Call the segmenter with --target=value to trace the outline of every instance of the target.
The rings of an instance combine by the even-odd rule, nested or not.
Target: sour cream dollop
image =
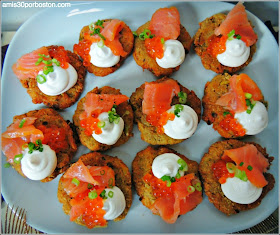
[[[247,47],[245,43],[241,40],[237,39],[233,39],[231,40],[227,40],[226,43],[226,49],[224,53],[218,54],[217,58],[220,63],[226,66],[232,67],[236,67],[240,66],[245,63],[248,59],[250,54],[250,47]]]
[[[266,108],[262,102],[257,101],[250,114],[249,114],[245,111],[240,113],[236,113],[235,116],[234,116],[243,127],[246,131],[247,136],[248,135],[255,135],[259,133],[265,129],[267,127],[268,123],[268,113]]]
[[[164,54],[163,58],[160,59],[156,58],[156,61],[159,66],[163,68],[174,68],[182,64],[185,58],[185,50],[181,42],[177,40],[175,40],[169,39],[171,40],[166,40],[164,43]]]
[[[126,206],[126,203],[124,195],[122,191],[116,186],[112,187],[114,188],[107,188],[105,189],[106,193],[105,194],[107,198],[108,199],[104,199],[103,209],[107,212],[106,213],[104,216],[104,219],[109,220],[113,220],[122,214]],[[113,196],[111,197],[108,196],[108,194],[111,190],[113,192]]]
[[[190,107],[186,105],[182,105],[183,109],[179,114],[180,117],[175,116],[175,118],[173,121],[169,120],[167,122],[163,127],[164,129],[164,133],[170,137],[174,139],[184,139],[188,138],[193,135],[197,128],[198,122],[198,117],[195,111]],[[166,112],[173,113],[174,113],[175,105],[173,106]]]
[[[222,184],[221,188],[225,196],[232,201],[241,204],[249,204],[255,202],[260,196],[262,192],[262,188],[258,188],[252,184],[249,180],[245,182],[236,177],[232,177],[234,178],[227,178],[226,183]]]
[[[89,56],[90,54],[91,58],[90,62],[94,65],[100,67],[111,67],[117,64],[120,60],[120,56],[117,56],[113,54],[112,50],[108,47],[104,45],[100,47],[98,44],[99,43],[92,43],[91,48],[90,46],[90,51]]]
[[[75,69],[70,63],[67,69],[60,68],[62,67],[53,64],[53,67],[54,71],[46,75],[41,70],[38,74],[38,75],[42,75],[46,77],[46,81],[42,84],[38,83],[37,84],[40,90],[45,94],[50,96],[54,96],[59,95],[65,92],[71,88],[76,84],[78,77],[77,71]]]
[[[24,150],[23,155],[23,157],[21,161],[21,168],[24,175],[28,178],[32,180],[41,180],[52,174],[55,169],[57,165],[57,159],[55,151],[51,149],[48,145],[43,145],[43,151],[41,152],[37,150],[34,150],[32,154],[28,153],[28,149]]]
[[[103,144],[110,145],[112,145],[116,143],[122,134],[124,127],[124,122],[122,118],[121,117],[117,125],[115,122],[110,123],[109,121],[108,112],[102,112],[98,117],[99,120],[105,122],[105,126],[102,128],[102,133],[100,134],[95,134],[94,131],[92,135],[94,139]]]
[[[172,177],[175,177],[177,173],[180,166],[177,161],[181,158],[175,154],[171,153],[165,153],[160,155],[159,155],[153,160],[152,167],[152,171],[155,177],[160,178],[165,175]],[[184,174],[184,172],[183,171],[179,171],[180,175],[183,176]]]

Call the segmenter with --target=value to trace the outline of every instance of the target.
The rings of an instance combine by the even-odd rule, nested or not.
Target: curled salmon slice
[[[231,158],[236,164],[239,169],[245,171],[248,179],[251,183],[257,187],[261,188],[265,186],[268,183],[263,174],[263,172],[266,172],[269,165],[268,159],[264,157],[262,153],[258,151],[256,147],[251,144],[249,144],[239,148],[227,150],[225,150],[223,155],[222,158],[223,159],[227,157]]]
[[[226,35],[233,30],[235,30],[235,34],[239,34],[241,36],[241,40],[245,42],[247,46],[251,46],[252,45],[257,41],[258,37],[256,33],[254,31],[251,25],[248,20],[244,5],[243,6],[242,2],[238,2],[235,6],[228,14],[226,18],[221,24],[218,28],[215,29],[215,35]]]
[[[169,79],[162,82],[161,83],[151,82],[150,83],[146,82],[144,92],[142,106],[142,112],[147,115],[159,115],[164,112],[171,108],[171,104],[173,97],[179,93],[180,92],[180,88],[177,82],[173,80]]]
[[[263,99],[263,96],[261,91],[257,85],[248,75],[244,74],[239,74],[241,75],[233,75],[230,79],[230,88],[229,92],[223,95],[217,100],[215,104],[226,107],[228,109],[238,113],[246,111],[247,109],[245,94],[249,92],[252,96],[252,99],[256,101]]]
[[[89,168],[89,171],[92,176],[98,183],[98,185],[106,188],[115,186],[115,174],[113,169],[107,166],[103,166],[101,167],[97,166],[93,166]]]
[[[177,8],[175,7],[172,7],[168,8],[161,8],[156,11],[153,15],[150,22],[149,27],[151,33],[158,37],[164,38],[165,40],[172,39],[177,39],[180,34],[180,14]]]
[[[85,112],[81,113],[80,119],[83,119],[90,116],[93,113],[97,112],[98,115],[103,112],[107,112],[111,110],[113,106],[114,105],[118,105],[128,100],[129,99],[126,95],[118,94],[120,95],[106,94],[100,94],[88,93],[85,98],[84,107]]]
[[[18,78],[20,80],[25,80],[29,78],[34,78],[38,75],[39,71],[43,69],[46,65],[43,63],[38,64],[40,65],[36,65],[36,63],[40,57],[40,54],[44,55],[49,56],[49,53],[47,48],[46,47],[42,47],[40,48],[35,50],[20,57],[14,65],[13,63],[12,69],[15,74]],[[49,60],[52,58],[44,57],[44,60]]]

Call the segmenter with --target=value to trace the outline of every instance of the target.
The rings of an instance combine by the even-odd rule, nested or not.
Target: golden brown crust
[[[132,174],[133,182],[135,186],[137,194],[140,198],[139,199],[144,205],[150,209],[154,203],[156,199],[153,193],[153,188],[147,183],[142,179],[146,174],[151,172],[152,164],[154,159],[159,155],[166,153],[173,153],[177,155],[185,161],[188,165],[188,170],[185,174],[194,173],[198,176],[198,163],[189,159],[183,155],[176,152],[175,150],[160,146],[154,147],[148,146],[147,148],[137,153],[137,154],[132,163]]]
[[[77,83],[71,88],[67,91],[62,94],[54,96],[50,96],[43,93],[38,87],[36,78],[29,78],[25,80],[20,80],[24,88],[26,88],[28,93],[31,97],[33,103],[38,104],[42,103],[49,107],[57,109],[64,109],[74,104],[78,99],[83,90],[85,76],[86,72],[85,68],[77,55],[66,49],[68,56],[70,60],[69,62],[75,69],[77,71],[78,77]],[[49,50],[52,48],[57,48],[58,46],[51,45],[46,48]]]
[[[135,44],[133,54],[134,60],[135,58],[136,63],[144,69],[151,71],[154,75],[158,77],[163,76],[169,76],[174,72],[178,70],[179,70],[180,66],[178,66],[174,68],[170,68],[166,69],[161,67],[157,64],[156,60],[149,56],[149,54],[147,53],[144,40],[140,40],[138,36],[136,39],[135,37]],[[186,56],[190,50],[193,41],[191,37],[184,27],[184,26],[180,25],[180,34],[177,40],[178,40],[184,45]],[[148,29],[150,20],[148,22],[138,28],[136,32],[137,34],[138,35],[144,31],[146,29]]]
[[[242,65],[238,67],[231,67],[225,66],[219,63],[219,61],[209,53],[207,52],[207,48],[209,45],[209,38],[213,36],[214,34],[214,30],[223,22],[226,17],[226,15],[221,13],[219,13],[210,17],[199,23],[200,27],[196,33],[194,37],[194,48],[196,53],[201,57],[201,61],[206,70],[207,69],[208,69],[221,74],[226,72],[232,74],[240,70],[246,66],[251,62],[253,56],[256,51],[256,43],[250,47],[250,55],[247,61]]]
[[[131,206],[132,202],[131,178],[131,175],[127,166],[123,163],[124,162],[116,157],[114,157],[102,154],[98,152],[92,152],[87,154],[82,155],[80,158],[85,165],[94,166],[108,166],[114,170],[115,176],[115,182],[116,186],[120,188],[123,193],[125,197],[126,203],[126,207],[122,214],[113,221],[117,222],[125,218]],[[71,198],[64,190],[63,186],[60,179],[58,186],[58,190],[57,195],[59,202],[63,204],[63,210],[65,214],[69,215],[71,208],[70,202]],[[80,217],[75,220],[76,224],[85,225]]]
[[[139,129],[141,133],[141,138],[148,143],[154,145],[160,145],[175,144],[183,142],[186,139],[174,139],[170,137],[165,134],[161,134],[157,133],[157,129],[146,121],[146,115],[142,111],[142,104],[145,86],[143,83],[139,88],[137,88],[135,92],[131,94],[130,100],[134,113],[135,122],[137,122]],[[180,87],[180,91],[187,93],[187,101],[186,105],[187,105],[194,109],[198,116],[198,123],[201,118],[201,102],[194,92],[189,90],[178,83]],[[177,96],[174,96],[171,105],[179,104],[179,100]],[[160,83],[171,78],[165,77],[157,80],[156,83]]]
[[[43,109],[30,111],[28,113],[16,116],[13,119],[13,121],[20,120],[26,117],[37,117],[33,125],[37,127],[41,125],[48,127],[56,126],[65,130],[67,134],[66,135],[68,146],[64,149],[56,153],[57,159],[57,166],[53,173],[49,176],[40,181],[43,182],[48,182],[56,178],[60,174],[64,172],[68,169],[71,160],[74,154],[76,153],[77,149],[76,143],[73,137],[73,131],[64,119],[60,116],[58,112],[50,108]],[[25,177],[27,177],[23,173],[21,169],[21,164],[12,163],[12,165],[18,173]]]
[[[91,136],[86,135],[85,130],[80,124],[80,119],[79,117],[82,112],[84,112],[84,108],[85,96],[78,103],[77,108],[75,111],[73,118],[73,122],[76,127],[77,132],[80,140],[82,144],[88,148],[93,151],[104,151],[111,148],[119,146],[127,142],[129,138],[133,136],[133,110],[128,102],[124,102],[119,105],[116,110],[118,114],[124,121],[124,129],[122,134],[118,141],[113,145],[108,145],[100,143]],[[100,88],[100,89],[96,87],[88,93],[103,94],[115,94],[113,95],[121,94],[120,90],[107,86]]]
[[[215,104],[218,99],[223,95],[228,92],[230,88],[229,83],[229,79],[232,78],[230,74],[224,73],[226,74],[220,74],[214,77],[211,81],[206,83],[204,91],[204,95],[202,101],[203,108],[203,112],[202,119],[209,125],[213,124],[213,128],[217,131],[218,131],[220,135],[226,138],[238,138],[241,136],[236,136],[231,130],[227,131],[225,130],[219,125],[221,121],[225,119],[225,117],[223,113],[228,110],[221,106]],[[263,98],[259,101],[266,105],[266,103]]]
[[[210,147],[208,153],[205,153],[199,165],[199,171],[201,175],[203,182],[205,192],[208,197],[209,201],[214,204],[217,209],[228,215],[239,213],[241,211],[252,209],[260,205],[262,200],[269,191],[273,189],[275,181],[274,176],[268,173],[263,173],[268,183],[263,189],[261,196],[258,200],[250,204],[241,204],[235,203],[228,199],[223,193],[221,189],[221,186],[217,179],[213,176],[212,165],[219,160],[223,154],[224,150],[232,149],[242,147],[247,144],[251,144],[255,145],[258,150],[268,159],[270,164],[274,158],[269,156],[266,152],[266,149],[261,147],[260,145],[252,142],[244,142],[232,139],[230,140],[226,140],[214,143]]]
[[[97,76],[103,77],[108,75],[116,71],[123,63],[125,59],[129,56],[132,51],[134,44],[134,37],[132,32],[130,28],[125,24],[124,23],[124,27],[120,32],[119,40],[122,45],[124,50],[128,54],[124,57],[120,56],[120,61],[115,65],[111,67],[104,68],[95,66],[96,65],[90,64],[91,65],[85,68],[87,68],[88,72],[92,73]],[[81,42],[84,38],[84,33],[89,31],[89,27],[88,25],[83,27],[80,33],[79,40]],[[106,19],[105,22],[107,21],[111,21],[113,19]]]

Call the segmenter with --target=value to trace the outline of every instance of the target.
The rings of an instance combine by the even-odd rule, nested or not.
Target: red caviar
[[[175,117],[174,113],[163,112],[162,114],[158,115],[148,115],[146,118],[147,122],[149,122],[149,123],[157,128],[157,132],[160,134],[162,134],[164,133],[164,129],[163,127],[168,121],[168,120],[172,121],[176,118]]]
[[[226,131],[231,131],[233,132],[235,136],[244,136],[246,134],[246,130],[243,127],[238,121],[239,120],[235,119],[233,114],[228,114],[219,124],[221,128],[222,128]]]
[[[218,179],[220,184],[221,184],[225,183],[227,178],[233,178],[235,174],[233,173],[229,173],[226,167],[226,165],[227,161],[223,160],[218,160],[217,162],[212,165],[212,170],[214,175],[216,179]]]
[[[84,39],[80,41],[79,42],[78,44],[74,44],[73,49],[74,53],[78,54],[83,60],[83,65],[87,67],[90,66],[91,62],[90,63],[91,58],[89,54],[90,52],[90,48],[93,42],[90,37],[89,33],[85,33],[84,35]]]
[[[51,149],[53,149],[56,153],[66,149],[69,147],[67,140],[67,137],[65,129],[55,126],[46,127],[45,125],[41,125],[37,127],[37,128],[42,131],[44,135],[44,139],[42,140],[42,144],[44,144],[49,145]]]
[[[96,134],[101,134],[102,132],[101,128],[99,126],[98,128],[98,123],[100,120],[98,118],[98,114],[94,114],[92,115],[81,120],[80,119],[80,124],[85,130],[85,134],[89,136],[91,136],[93,132]]]
[[[209,38],[209,46],[207,48],[207,52],[211,54],[213,57],[217,57],[217,55],[223,53],[226,49],[226,42],[228,38],[227,36],[218,37],[214,35],[213,36]]]
[[[162,41],[163,40],[159,37],[152,37],[154,38],[149,38],[145,39],[145,46],[147,50],[147,53],[154,59],[158,58],[161,59],[163,57],[164,53],[164,47]]]
[[[60,63],[60,67],[64,69],[67,69],[69,66],[69,61],[70,61],[66,51],[63,46],[59,46],[57,47],[50,47],[52,48],[48,50],[48,51],[51,57],[57,59]]]

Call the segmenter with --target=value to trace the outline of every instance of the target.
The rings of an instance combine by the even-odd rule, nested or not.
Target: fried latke
[[[274,158],[269,156],[266,152],[266,149],[261,147],[260,145],[252,142],[244,142],[237,140],[232,139],[218,142],[211,145],[208,152],[204,154],[199,165],[199,171],[201,175],[203,182],[205,193],[208,197],[209,201],[214,204],[215,207],[222,212],[228,215],[239,213],[241,211],[252,209],[260,205],[262,200],[269,191],[273,189],[275,180],[272,174],[268,173],[263,173],[268,183],[263,189],[261,196],[258,200],[250,204],[239,204],[232,201],[227,198],[223,193],[221,189],[221,185],[215,177],[212,170],[212,165],[219,160],[220,160],[223,154],[224,150],[239,148],[244,146],[247,144],[252,144],[262,153],[264,157],[268,159],[270,164]]]

